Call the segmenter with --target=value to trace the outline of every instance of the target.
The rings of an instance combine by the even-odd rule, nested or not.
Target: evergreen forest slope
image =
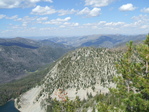
[[[71,49],[70,47],[59,44],[55,44],[55,43],[49,41],[45,43],[44,41],[36,41],[28,39],[26,39],[18,37],[19,38],[5,39],[0,39],[0,83],[8,82],[12,80],[20,78],[25,75],[26,75],[30,72],[33,72],[45,65],[53,62]]]

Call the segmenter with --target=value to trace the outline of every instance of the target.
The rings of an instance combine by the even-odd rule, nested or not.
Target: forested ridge
[[[35,71],[43,66],[51,63],[62,56],[63,55],[70,50],[71,50],[71,47],[67,47],[62,45],[56,44],[49,41],[48,42],[31,40],[23,38],[13,38],[11,39],[0,39],[0,84],[5,83],[11,81],[15,79],[21,78],[28,74],[28,72],[32,72]]]
[[[149,36],[148,34],[146,40],[142,43],[138,45],[133,45],[133,43],[131,40],[127,45],[127,49],[125,53],[123,53],[123,56],[116,61],[115,64],[117,71],[118,74],[121,74],[113,77],[113,81],[116,85],[116,87],[114,88],[109,88],[109,93],[105,94],[98,94],[94,96],[91,95],[93,94],[88,94],[88,98],[86,101],[85,98],[82,102],[77,96],[75,100],[71,100],[66,97],[65,101],[59,101],[55,99],[53,100],[49,98],[48,101],[51,105],[48,106],[47,111],[48,112],[86,112],[89,110],[93,111],[91,112],[97,112],[95,111],[102,112],[148,112],[149,110]]]

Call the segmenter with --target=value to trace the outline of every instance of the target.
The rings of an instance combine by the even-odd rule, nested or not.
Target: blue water
[[[15,108],[14,103],[14,101],[10,101],[5,104],[6,105],[0,106],[0,112],[20,112]]]

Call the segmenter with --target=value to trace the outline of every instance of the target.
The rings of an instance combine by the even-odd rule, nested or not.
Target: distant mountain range
[[[58,37],[41,40],[33,40],[19,37],[6,39],[4,38],[0,38],[0,83],[10,81],[19,77],[21,77],[29,72],[35,71],[36,70],[44,65],[48,64],[59,58],[67,52],[73,48],[82,47],[87,47],[91,46],[96,47],[104,47],[111,48],[123,45],[127,42],[131,40],[134,41],[138,41],[146,39],[146,35],[87,35],[89,36],[77,37],[69,37],[71,38]]]
[[[62,44],[71,46],[76,47],[83,47],[87,46],[86,47],[90,46],[99,47],[106,47],[111,48],[121,44],[121,43],[125,43],[131,40],[133,41],[137,41],[144,40],[146,37],[146,35],[142,35],[144,34],[140,35],[92,35],[80,37],[63,38],[49,38],[49,40],[54,42],[56,43],[60,43]]]
[[[2,83],[10,81],[14,79],[22,77],[24,75],[37,70],[39,68],[54,61],[60,57],[71,49],[71,47],[65,45],[59,44],[57,44],[53,42],[44,40],[40,41],[37,41],[23,38],[17,37],[18,38],[4,39],[0,39],[0,83]]]

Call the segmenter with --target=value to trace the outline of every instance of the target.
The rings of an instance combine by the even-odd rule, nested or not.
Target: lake
[[[17,110],[14,105],[14,101],[10,101],[5,104],[6,105],[0,106],[0,112],[21,112]]]

